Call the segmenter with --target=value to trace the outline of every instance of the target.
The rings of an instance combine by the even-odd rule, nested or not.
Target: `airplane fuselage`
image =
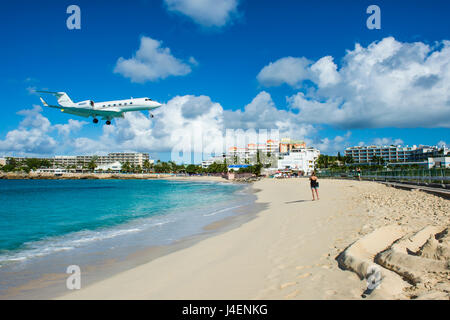
[[[119,108],[122,112],[135,111],[151,110],[157,108],[161,106],[161,104],[148,98],[131,98],[133,99],[117,100],[101,102],[95,102],[91,100],[88,100],[76,103],[74,107],[79,107],[83,108],[90,107],[94,110],[107,110],[110,108]],[[61,106],[63,109],[64,107],[62,104]]]
[[[43,93],[50,93],[57,97],[58,105],[49,105],[44,99],[40,98],[42,103],[47,107],[59,109],[62,112],[78,116],[87,117],[94,117],[93,123],[98,123],[97,117],[102,117],[102,119],[106,120],[106,124],[110,125],[113,118],[124,118],[124,113],[128,112],[150,110],[156,109],[161,106],[161,104],[147,97],[141,98],[133,98],[121,100],[116,100],[100,102],[95,102],[91,100],[87,100],[78,102],[73,102],[65,92],[37,91]]]

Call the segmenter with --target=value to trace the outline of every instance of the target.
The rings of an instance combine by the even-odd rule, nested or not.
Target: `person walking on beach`
[[[319,200],[319,196],[318,191],[319,184],[318,179],[315,173],[315,171],[313,171],[309,179],[310,180],[310,184],[312,193],[313,201],[315,200],[315,195],[317,196],[317,200]]]

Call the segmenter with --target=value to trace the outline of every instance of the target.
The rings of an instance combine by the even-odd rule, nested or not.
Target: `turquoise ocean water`
[[[33,264],[43,269],[48,268],[45,261],[62,261],[66,263],[87,260],[82,256],[89,257],[96,253],[108,251],[120,253],[151,246],[169,244],[184,237],[203,232],[203,227],[213,222],[234,214],[237,209],[254,201],[245,190],[246,186],[226,183],[192,182],[164,180],[0,180],[0,278],[8,272],[30,269]]]

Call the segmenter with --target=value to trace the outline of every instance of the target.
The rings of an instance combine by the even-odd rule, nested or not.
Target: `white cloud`
[[[71,119],[69,119],[67,124],[57,124],[53,126],[57,129],[59,135],[67,136],[74,132],[76,132],[80,130],[84,125],[88,124],[88,122]]]
[[[332,85],[336,85],[340,80],[340,76],[337,70],[337,65],[333,61],[333,57],[327,56],[320,59],[309,68],[312,74],[312,79],[321,87],[327,87]]]
[[[56,147],[57,143],[53,138],[48,135],[48,133],[51,129],[50,121],[41,115],[42,108],[35,104],[32,109],[22,110],[16,113],[25,117],[20,123],[17,129],[12,130],[8,132],[5,139],[0,141],[0,151],[8,153],[15,152],[19,154],[38,154],[51,152]]]
[[[37,156],[41,155],[52,154],[60,150],[65,151],[72,148],[72,141],[69,136],[72,133],[77,131],[88,122],[69,119],[66,124],[60,124],[52,125],[48,119],[42,115],[42,108],[35,104],[32,109],[26,109],[18,111],[17,114],[24,117],[17,128],[8,132],[4,140],[0,140],[0,152],[10,155]],[[56,131],[57,135],[53,137],[52,133]]]
[[[325,138],[321,139],[317,142],[311,142],[311,146],[312,145],[321,151],[322,154],[337,154],[335,153],[340,152],[342,153],[344,149],[350,145],[349,139],[351,135],[351,131],[347,131],[345,135],[341,136],[338,135],[331,139],[329,138]]]
[[[128,59],[121,57],[118,60],[114,69],[114,72],[122,75],[125,77],[130,78],[132,82],[142,83],[148,81],[155,81],[160,79],[164,79],[170,76],[182,76],[190,73],[191,69],[190,65],[185,63],[181,60],[173,56],[170,49],[166,47],[162,47],[162,42],[145,36],[141,38],[140,47],[132,58]],[[197,63],[194,57],[190,57],[189,60],[193,66]]]
[[[311,61],[305,58],[285,57],[273,62],[272,62],[261,70],[257,76],[257,80],[264,86],[277,86],[286,83],[294,87],[299,86],[305,80],[311,77],[310,73],[309,68]]]
[[[306,122],[316,124],[321,123],[343,128],[408,127],[443,127],[450,128],[450,41],[443,41],[432,46],[420,42],[410,43],[403,43],[389,37],[374,43],[365,48],[356,43],[354,50],[347,51],[342,61],[342,65],[339,69],[330,56],[325,57],[314,63],[308,63],[306,58],[283,58],[263,68],[257,77],[262,85],[277,85],[286,83],[298,89],[306,79],[316,83],[316,89],[297,93],[288,99],[291,108],[299,111],[300,118]]]
[[[268,129],[278,129],[281,136],[290,137],[296,139],[304,139],[307,135],[311,135],[316,132],[315,128],[311,125],[302,122],[297,115],[286,110],[281,110],[277,108],[269,93],[262,91],[242,110],[233,111],[225,110],[224,115],[225,127],[232,129],[257,129],[261,128]]]
[[[375,138],[372,143],[374,145],[380,145],[384,146],[389,145],[403,145],[403,143],[404,143],[402,139],[395,139],[383,137],[384,138]]]
[[[227,24],[237,12],[238,0],[164,0],[169,11],[180,13],[190,18],[197,23],[206,27],[221,27]]]

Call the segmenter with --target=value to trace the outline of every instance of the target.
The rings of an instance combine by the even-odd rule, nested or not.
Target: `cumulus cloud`
[[[381,146],[390,145],[401,145],[404,143],[402,139],[397,139],[382,137],[384,138],[375,138],[372,142],[373,145],[383,145]]]
[[[238,129],[240,128],[245,130],[262,128],[267,129],[279,129],[280,135],[297,139],[303,139],[308,135],[313,135],[316,131],[312,125],[302,122],[300,118],[295,114],[286,110],[281,110],[277,108],[269,93],[262,91],[247,105],[242,110],[232,111],[228,110],[224,111],[224,119],[226,128],[233,129]]]
[[[446,142],[442,140],[438,142],[437,145],[438,147],[442,148],[447,146]]]
[[[221,27],[225,25],[235,16],[237,12],[238,0],[164,0],[168,10],[174,12],[187,16],[200,25],[207,27]]]
[[[78,132],[82,127],[88,123],[89,122],[70,119],[69,119],[67,124],[57,124],[53,126],[57,129],[59,135],[67,136],[74,132]]]
[[[38,154],[51,152],[56,147],[57,143],[48,133],[51,129],[50,121],[41,115],[42,108],[36,104],[32,109],[18,111],[20,112],[16,113],[25,117],[20,123],[17,129],[8,132],[4,140],[0,140],[0,151],[8,153],[15,152],[22,154]]]
[[[122,57],[119,58],[113,71],[127,78],[130,78],[132,82],[143,83],[147,81],[155,81],[160,79],[164,79],[170,76],[181,76],[189,74],[192,70],[190,65],[173,56],[170,49],[166,47],[162,47],[162,42],[151,38],[143,36],[140,41],[140,47],[132,58],[126,59]],[[190,57],[189,60],[192,65],[198,64],[194,57]]]
[[[70,134],[76,132],[88,122],[69,119],[66,124],[60,124],[52,125],[48,118],[42,116],[42,107],[35,105],[30,109],[19,110],[17,114],[24,117],[16,129],[9,131],[6,135],[5,139],[0,140],[0,152],[10,155],[35,156],[53,154],[59,150],[64,151],[72,148],[72,142],[70,138]]]
[[[311,142],[311,146],[312,145],[321,151],[322,154],[337,154],[335,153],[340,152],[342,153],[344,149],[350,145],[349,139],[351,135],[351,131],[347,131],[345,135],[339,136],[341,135],[338,135],[333,138],[323,138],[316,142]]]
[[[287,99],[290,107],[297,110],[304,122],[328,124],[345,129],[387,127],[450,127],[450,41],[443,41],[432,46],[420,42],[410,43],[398,42],[392,36],[372,43],[366,48],[356,44],[354,49],[346,52],[339,69],[330,56],[324,57],[313,63],[306,59],[289,57],[280,59],[264,67],[257,77],[262,85],[278,85],[286,83],[296,88],[300,88],[305,80],[311,80],[315,85],[315,89],[297,93]]]
[[[300,85],[306,79],[310,78],[310,74],[309,67],[311,65],[311,61],[303,57],[301,58],[289,57],[285,57],[273,62],[272,62],[261,70],[257,76],[257,79],[262,85],[270,87],[271,86],[277,86],[286,83],[291,86],[296,87]]]

